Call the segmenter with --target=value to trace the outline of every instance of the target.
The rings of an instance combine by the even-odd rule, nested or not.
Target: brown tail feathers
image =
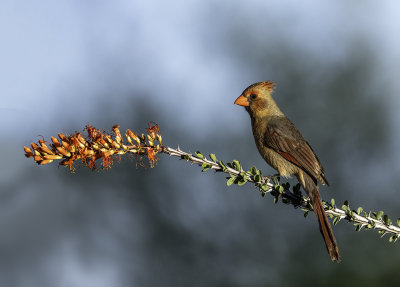
[[[309,197],[310,197],[314,212],[316,215],[319,225],[320,231],[324,239],[326,247],[328,252],[331,257],[332,261],[336,261],[339,263],[341,259],[337,243],[330,224],[324,209],[319,195],[318,188],[317,184],[312,178],[305,174],[304,176],[305,184],[305,189]]]

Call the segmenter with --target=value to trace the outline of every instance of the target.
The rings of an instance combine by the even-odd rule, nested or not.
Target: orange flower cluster
[[[30,148],[25,146],[24,149],[26,157],[34,159],[38,164],[50,164],[53,160],[62,159],[59,165],[68,166],[73,173],[74,169],[74,162],[80,159],[82,163],[94,170],[96,167],[95,161],[101,158],[101,168],[104,169],[110,168],[115,158],[119,160],[121,155],[126,154],[135,154],[140,156],[140,162],[142,162],[142,157],[146,155],[152,168],[157,160],[157,153],[164,151],[164,146],[162,143],[162,139],[159,128],[156,124],[149,124],[146,135],[142,133],[140,136],[136,133],[128,129],[125,134],[126,145],[117,124],[112,127],[113,135],[107,134],[91,126],[87,125],[85,129],[88,135],[85,139],[80,132],[68,136],[58,133],[59,140],[55,137],[51,137],[52,144],[41,139],[37,143],[32,143]]]

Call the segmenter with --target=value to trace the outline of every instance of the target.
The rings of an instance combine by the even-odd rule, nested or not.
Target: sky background
[[[385,210],[393,220],[398,217],[399,132],[400,74],[399,2],[395,1],[364,1],[362,5],[355,1],[182,1],[46,1],[34,2],[5,0],[0,5],[0,31],[2,45],[0,56],[1,129],[0,206],[0,285],[5,286],[219,286],[291,286],[299,280],[307,284],[318,278],[334,285],[388,283],[397,283],[395,267],[400,261],[398,246],[389,244],[375,232],[354,232],[352,225],[342,222],[334,228],[344,262],[333,266],[327,255],[312,215],[304,219],[300,211],[281,204],[274,205],[269,197],[261,198],[250,185],[227,188],[223,175],[200,172],[200,168],[163,156],[154,170],[137,169],[134,161],[126,159],[108,171],[91,172],[80,166],[74,175],[55,163],[39,167],[23,156],[23,146],[44,137],[48,139],[60,132],[70,133],[82,130],[87,123],[108,131],[114,123],[141,133],[152,120],[159,124],[166,144],[191,152],[215,153],[223,161],[238,159],[247,167],[255,165],[267,174],[275,173],[258,156],[252,137],[247,113],[232,103],[247,86],[255,82],[269,80],[278,82],[275,98],[283,110],[308,139],[324,165],[331,187],[322,191],[323,199],[335,197],[337,202],[349,201],[368,210]],[[296,270],[288,275],[283,270]]]

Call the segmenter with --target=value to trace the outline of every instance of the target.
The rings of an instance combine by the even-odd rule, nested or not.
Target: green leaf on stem
[[[200,151],[196,151],[195,153],[198,158],[203,159],[204,159],[204,157],[201,153]]]
[[[213,162],[217,162],[217,158],[216,158],[215,154],[212,153],[209,155],[211,159]]]
[[[227,181],[227,186],[231,186],[234,182],[236,180],[236,176],[234,176],[232,175]]]

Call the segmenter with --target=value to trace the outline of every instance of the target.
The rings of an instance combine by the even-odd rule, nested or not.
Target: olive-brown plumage
[[[278,171],[281,176],[288,177],[293,175],[296,176],[310,198],[313,206],[314,213],[316,214],[325,243],[332,260],[340,262],[340,256],[338,247],[332,230],[321,201],[318,190],[318,182],[329,185],[326,179],[323,167],[312,149],[302,135],[294,125],[281,111],[273,99],[272,94],[275,84],[271,82],[260,82],[252,85],[245,89],[241,95],[236,99],[235,104],[244,106],[250,115],[253,134],[258,151],[268,164]]]

